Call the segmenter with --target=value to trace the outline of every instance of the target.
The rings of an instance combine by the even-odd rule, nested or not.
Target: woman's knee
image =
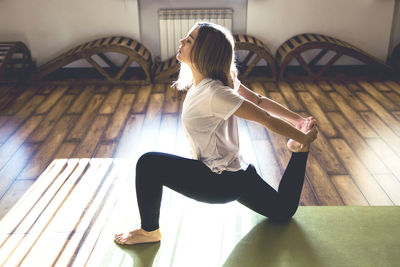
[[[277,223],[282,224],[286,224],[290,222],[292,217],[293,216],[270,216],[269,219],[274,222]]]
[[[156,162],[158,157],[158,153],[156,152],[148,152],[144,154],[138,159],[136,166],[136,172],[146,171],[146,172],[150,170],[156,166],[155,162]]]
[[[291,209],[283,209],[279,210],[268,216],[270,220],[274,221],[274,222],[283,224],[288,223],[292,220],[291,219],[294,215],[297,209],[297,207],[295,210]]]

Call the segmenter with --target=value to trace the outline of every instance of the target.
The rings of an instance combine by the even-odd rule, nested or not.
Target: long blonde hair
[[[191,50],[190,59],[197,71],[198,71],[205,77],[221,81],[225,85],[233,88],[233,81],[237,74],[237,70],[235,62],[235,53],[234,40],[232,34],[225,28],[223,26],[207,22],[198,22],[192,27],[191,31],[197,27],[199,27],[198,35]],[[178,78],[173,84],[178,90],[186,90],[193,84],[193,76],[190,67],[185,63],[181,62]]]

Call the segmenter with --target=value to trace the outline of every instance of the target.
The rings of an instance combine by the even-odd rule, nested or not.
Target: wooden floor
[[[83,86],[45,85],[26,88],[2,85],[0,89],[0,214],[2,228],[0,239],[2,246],[0,258],[17,263],[22,261],[30,263],[43,259],[63,265],[85,263],[89,266],[99,266],[97,260],[110,247],[116,247],[112,242],[106,242],[117,228],[132,227],[139,219],[134,193],[134,168],[137,158],[146,151],[157,150],[190,157],[190,150],[180,122],[180,112],[184,96],[165,84],[150,86]],[[400,205],[400,83],[391,81],[358,81],[276,83],[272,82],[255,82],[246,84],[258,93],[263,94],[304,115],[313,115],[319,122],[320,134],[310,153],[301,201],[301,205],[309,206],[320,205]],[[184,254],[190,235],[180,235],[178,244],[173,237],[185,232],[190,233],[188,225],[195,225],[199,210],[209,216],[220,217],[221,221],[235,221],[235,227],[230,223],[219,225],[215,231],[228,233],[222,237],[230,241],[216,244],[214,256],[207,256],[221,263],[236,243],[260,218],[238,204],[219,205],[213,210],[166,189],[161,222],[168,230],[168,225],[182,225],[170,228],[168,236],[163,241],[164,250],[157,255],[157,263],[173,262],[176,250]],[[290,155],[286,147],[286,139],[268,131],[254,123],[239,120],[241,148],[245,159],[254,164],[267,182],[276,187]],[[159,246],[144,247],[124,258],[121,250],[114,251],[117,256],[107,258],[107,266],[127,265],[144,253],[157,253]],[[43,248],[54,249],[44,254]],[[197,205],[195,215],[192,208]],[[58,235],[50,235],[54,230]]]
[[[81,86],[47,85],[24,88],[4,85],[0,87],[0,219],[54,160],[66,158],[136,158],[144,152],[154,150],[167,152],[190,157],[190,152],[179,118],[184,94],[179,94],[166,84],[157,84],[153,86]],[[301,200],[301,205],[400,205],[400,83],[391,81],[336,81],[332,82],[295,82],[291,83],[255,82],[247,85],[255,91],[265,95],[304,115],[313,115],[319,122],[320,135],[312,148],[307,168],[307,175]],[[253,123],[239,120],[242,150],[246,160],[255,164],[267,182],[276,187],[289,156],[285,139]]]

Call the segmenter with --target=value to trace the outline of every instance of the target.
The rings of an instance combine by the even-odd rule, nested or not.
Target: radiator
[[[176,55],[177,49],[179,45],[179,40],[186,35],[193,25],[198,21],[206,21],[211,22],[225,26],[227,29],[232,30],[232,9],[160,9],[158,13],[159,15],[159,22],[161,54],[161,60],[163,61]]]

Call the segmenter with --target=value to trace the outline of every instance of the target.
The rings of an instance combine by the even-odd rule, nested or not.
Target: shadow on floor
[[[319,258],[316,252],[318,248],[313,247],[311,242],[299,224],[294,218],[287,224],[278,224],[265,219],[253,227],[236,245],[223,265],[223,267],[242,267],[291,266],[301,267],[320,266],[324,266],[324,261]],[[145,244],[130,246],[119,246],[123,252],[127,254],[133,259],[133,267],[152,267],[161,243]]]
[[[158,243],[144,244],[129,246],[122,246],[118,245],[121,249],[123,251],[131,257],[133,261],[133,267],[149,267],[153,266],[153,263],[156,255],[160,247],[161,243],[162,242],[156,242]]]
[[[252,228],[252,230],[238,242],[222,267],[234,267],[283,266],[322,266],[323,264],[315,253],[316,248],[313,248],[310,242],[299,224],[293,219],[289,224],[277,224],[267,220],[262,221]]]

